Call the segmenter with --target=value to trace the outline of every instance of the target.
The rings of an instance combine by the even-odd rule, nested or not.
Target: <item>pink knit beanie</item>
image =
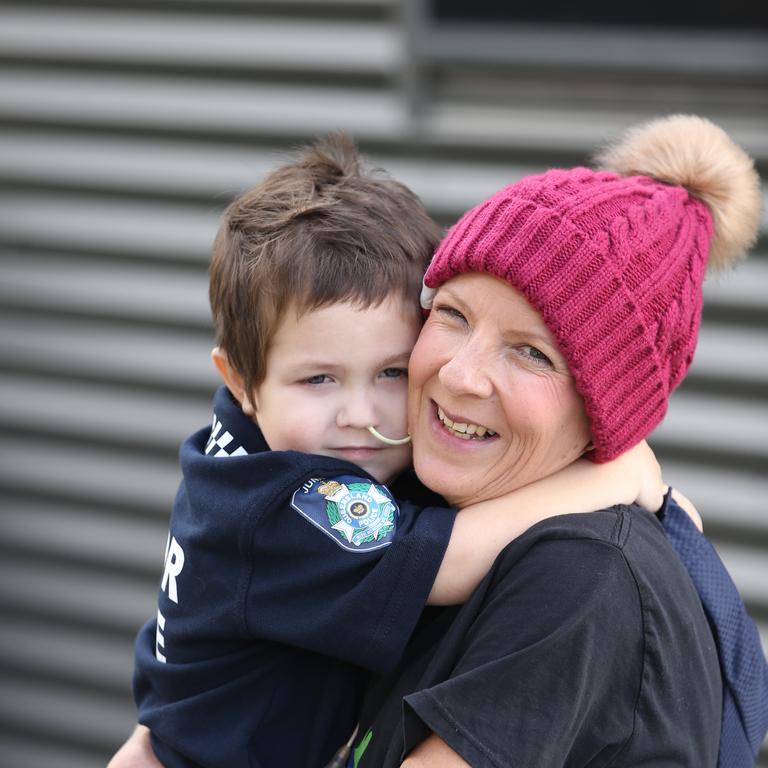
[[[509,185],[464,215],[442,241],[425,275],[422,303],[428,309],[437,287],[462,272],[483,272],[499,277],[521,292],[540,313],[566,358],[590,420],[594,450],[589,455],[597,462],[609,461],[649,435],[665,415],[669,396],[683,379],[693,359],[702,308],[702,284],[707,264],[720,267],[734,262],[756,239],[761,207],[759,180],[750,159],[722,130],[703,118],[678,115],[650,122],[630,130],[621,141],[597,158],[604,171],[581,168],[549,171]]]

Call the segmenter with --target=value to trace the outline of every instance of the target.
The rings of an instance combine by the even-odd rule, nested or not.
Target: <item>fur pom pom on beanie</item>
[[[604,171],[584,168],[558,169],[526,178],[503,189],[464,215],[442,241],[425,275],[422,302],[428,309],[437,287],[463,272],[485,272],[508,282],[538,310],[566,358],[590,420],[594,461],[609,461],[649,435],[666,413],[668,397],[683,379],[693,359],[702,309],[702,285],[707,265],[720,268],[736,261],[756,241],[761,209],[760,182],[749,157],[716,125],[700,117],[677,115],[638,125],[597,157]]]

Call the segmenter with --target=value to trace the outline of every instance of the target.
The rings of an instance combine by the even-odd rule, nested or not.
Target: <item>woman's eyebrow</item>
[[[505,339],[514,338],[515,342],[519,342],[520,338],[524,338],[529,341],[541,343],[551,348],[557,349],[556,343],[552,338],[537,331],[525,328],[515,328],[507,330],[503,335]]]

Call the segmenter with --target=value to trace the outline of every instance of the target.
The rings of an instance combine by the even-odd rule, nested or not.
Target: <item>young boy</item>
[[[367,671],[386,672],[396,664],[425,603],[452,604],[467,598],[507,542],[545,516],[635,500],[647,459],[636,452],[611,465],[580,464],[495,502],[464,510],[454,530],[455,510],[443,508],[409,473],[410,448],[378,441],[367,428],[393,439],[406,435],[407,362],[421,322],[417,301],[422,275],[440,234],[416,197],[400,184],[378,175],[362,173],[352,143],[338,135],[309,149],[298,161],[281,167],[227,208],[214,246],[210,292],[218,345],[212,356],[225,384],[215,395],[213,425],[192,435],[181,447],[182,481],[172,514],[157,616],[143,628],[137,641],[135,690],[140,722],[150,727],[154,751],[165,766],[323,766],[352,732]]]

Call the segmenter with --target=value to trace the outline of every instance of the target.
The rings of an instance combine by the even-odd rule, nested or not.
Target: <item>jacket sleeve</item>
[[[452,509],[437,507],[420,508],[408,501],[396,501],[386,489],[362,477],[313,478],[275,500],[275,504],[246,535],[249,566],[243,600],[243,624],[248,635],[314,651],[377,672],[388,672],[398,661],[425,604],[449,540],[455,513]]]

